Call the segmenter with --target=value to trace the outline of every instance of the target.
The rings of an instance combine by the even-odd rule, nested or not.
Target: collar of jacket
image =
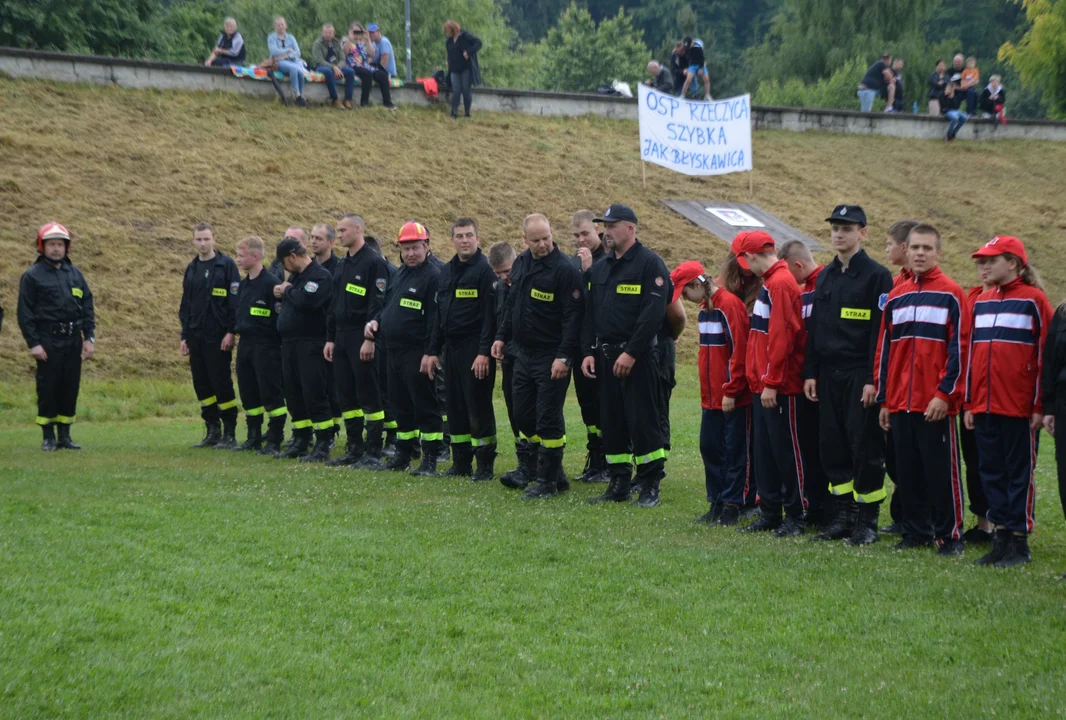
[[[640,250],[644,247],[638,238],[631,247],[620,258],[614,252],[610,252],[607,258],[607,262],[626,261],[632,260]]]
[[[72,264],[68,256],[64,256],[60,262],[60,266],[56,268],[55,264],[44,255],[40,253],[34,263],[35,264],[43,264],[55,270],[62,270],[69,271]]]
[[[856,275],[866,268],[869,262],[869,255],[861,247],[851,259],[846,270],[839,258],[836,255],[831,262],[831,266],[837,271],[852,275]]]
[[[1020,286],[1025,284],[1020,275],[1009,283],[997,287],[997,292],[1002,295],[1004,295],[1019,288]]]
[[[923,281],[928,282],[938,279],[944,276],[944,274],[940,266],[938,265],[922,275],[914,274],[912,271],[912,277],[909,279],[916,284]]]
[[[469,259],[465,261],[461,260],[457,252],[450,260],[449,263],[455,266],[462,265],[467,265],[469,266],[477,263],[482,254],[480,246]]]

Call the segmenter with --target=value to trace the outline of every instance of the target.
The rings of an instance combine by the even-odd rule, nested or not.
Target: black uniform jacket
[[[484,254],[479,250],[465,263],[456,255],[444,265],[440,276],[437,297],[439,319],[435,335],[431,341],[432,355],[439,355],[442,347],[450,341],[478,338],[478,355],[489,355],[496,332],[496,290],[498,279]]]
[[[283,340],[321,340],[324,344],[326,337],[326,314],[332,298],[333,282],[332,275],[313,258],[310,264],[301,272],[293,274],[290,279],[291,285],[284,292],[278,320],[278,330]]]
[[[42,343],[40,339],[53,336],[53,325],[79,322],[83,339],[95,338],[95,317],[93,296],[82,273],[66,258],[56,267],[42,255],[35,262],[22,276],[19,291],[17,311],[18,323],[28,347],[32,348]]]
[[[334,278],[333,299],[327,321],[327,339],[334,342],[337,330],[362,332],[368,320],[377,317],[380,312],[389,283],[390,273],[385,260],[365,244],[356,254],[342,257],[333,273]]]
[[[192,333],[213,339],[235,331],[237,307],[238,303],[237,296],[241,279],[236,263],[230,258],[217,250],[214,259],[206,262],[194,258],[186,268],[183,280],[183,292],[179,309],[182,332],[181,336],[184,340]]]
[[[518,257],[512,267],[511,282],[496,339],[509,343],[514,342],[521,348],[531,350],[550,350],[556,353],[556,357],[569,359],[576,353],[579,343],[583,301],[581,273],[556,246],[545,258],[536,260],[528,249]]]
[[[808,332],[805,357],[804,378],[816,379],[823,368],[850,370],[864,368],[868,371],[867,385],[873,382],[873,365],[883,309],[893,283],[890,271],[869,257],[863,249],[852,258],[846,271],[837,257],[823,269],[817,279],[812,301],[811,313],[806,322]]]
[[[238,292],[238,307],[236,323],[236,331],[240,336],[242,343],[264,343],[278,345],[281,340],[277,328],[278,312],[281,306],[281,301],[274,297],[273,290],[281,281],[264,268],[254,279],[246,277],[241,281]]]
[[[637,240],[620,259],[613,252],[590,268],[586,310],[582,325],[582,344],[585,356],[592,355],[597,342],[612,345],[624,345],[624,352],[636,356],[650,349],[655,343],[655,338],[664,321],[668,298],[666,290],[669,273],[660,257]]]
[[[428,261],[416,267],[401,266],[388,289],[383,307],[378,318],[379,330],[376,339],[383,341],[387,350],[421,348],[424,355],[430,355],[430,341],[437,323],[438,305],[435,300],[438,292],[440,272],[436,265]]]

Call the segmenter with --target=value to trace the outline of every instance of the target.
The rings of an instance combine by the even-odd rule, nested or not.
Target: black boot
[[[336,427],[323,430],[319,430],[315,432],[315,444],[311,452],[300,458],[300,462],[311,463],[328,462],[330,458],[330,448],[334,441],[336,433]]]
[[[311,441],[312,433],[309,428],[302,428],[294,431],[292,441],[286,449],[275,455],[275,459],[288,459],[299,458],[307,454]]]
[[[57,450],[57,445],[54,428],[52,424],[42,425],[43,439],[41,450],[47,452],[53,452]]]
[[[880,503],[858,504],[856,524],[853,532],[845,543],[850,546],[859,546],[868,545],[879,541],[880,537],[878,528]]]
[[[744,527],[738,529],[738,532],[746,533],[767,532],[776,531],[781,527],[783,523],[780,515],[775,517],[767,514],[760,511],[759,517],[752,523]]]
[[[72,441],[70,433],[71,428],[69,424],[61,423],[57,423],[58,438],[56,444],[57,449],[80,450],[81,447]]]
[[[326,464],[331,467],[352,466],[357,465],[362,459],[364,455],[362,445],[354,442],[351,436],[349,435],[346,451],[342,456],[328,461]]]
[[[365,452],[369,452],[377,457],[381,457],[384,444],[384,433],[383,420],[372,420],[365,423],[365,431],[366,435],[365,444]],[[346,424],[345,432],[349,434],[349,430]]]
[[[477,447],[475,454],[477,462],[477,470],[471,477],[471,481],[480,482],[490,481],[494,479],[494,464],[497,454],[495,445]]]
[[[271,417],[268,422],[266,437],[263,446],[256,452],[259,454],[273,456],[281,452],[280,446],[284,436],[284,427],[286,418],[283,416]]]
[[[501,477],[501,483],[506,487],[513,489],[525,489],[530,483],[534,473],[530,471],[536,467],[537,460],[538,446],[524,439],[516,443],[517,466],[515,470],[505,472]]]
[[[395,454],[384,466],[384,470],[399,471],[403,471],[408,469],[414,454],[414,447],[415,440],[398,440]]]
[[[227,415],[223,420],[223,428],[222,435],[218,442],[214,447],[215,450],[233,450],[237,448],[237,443],[235,435],[236,425],[237,420],[235,414],[232,418]]]
[[[1028,536],[1016,534],[1012,532],[1008,542],[1008,547],[1002,558],[993,564],[998,568],[1007,568],[1014,567],[1031,562],[1031,552],[1028,543]]]
[[[206,430],[205,437],[198,443],[191,446],[193,448],[204,448],[213,447],[218,444],[221,438],[220,423],[216,421],[206,424]]]
[[[585,466],[583,473],[576,478],[577,481],[582,482],[594,483],[599,482],[610,482],[610,477],[605,459],[604,454],[600,448],[596,447],[588,449]]]
[[[570,490],[570,482],[563,467],[561,462],[560,462],[556,479],[556,485],[558,493],[561,494]]]
[[[630,498],[631,470],[629,465],[620,465],[616,468],[611,468],[610,479],[608,486],[604,493],[600,496],[589,499],[588,502],[591,504],[610,502],[627,502]]]
[[[470,477],[473,473],[472,462],[473,464],[473,449],[468,443],[462,443],[452,447],[452,466],[443,475],[447,477]]]
[[[664,475],[664,461],[656,460],[641,467],[637,476],[637,481],[640,486],[640,493],[636,503],[640,508],[652,508],[660,505],[660,483]]]
[[[853,534],[855,526],[855,519],[857,515],[857,506],[851,494],[846,495],[829,496],[828,500],[832,503],[833,511],[833,518],[828,528],[822,533],[812,536],[810,541],[834,541],[849,537]]]
[[[411,472],[411,476],[437,477],[437,458],[439,454],[439,441],[422,442],[422,455],[419,467]]]
[[[977,565],[994,565],[1004,558],[1008,551],[1013,533],[1009,530],[1005,529],[997,529],[994,534],[991,551],[974,562]]]
[[[254,422],[250,417],[247,421],[247,434],[246,441],[233,449],[237,451],[258,451],[262,445],[262,428],[261,417],[255,417],[258,422]]]

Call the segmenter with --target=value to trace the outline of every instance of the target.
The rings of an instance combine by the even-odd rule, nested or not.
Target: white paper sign
[[[641,159],[690,175],[713,175],[752,170],[751,133],[751,104],[749,95],[707,102],[685,100],[662,93],[641,84],[638,89]]]
[[[746,213],[740,210],[732,208],[717,208],[707,207],[705,210],[733,227],[756,227],[761,228],[766,227],[763,223]]]

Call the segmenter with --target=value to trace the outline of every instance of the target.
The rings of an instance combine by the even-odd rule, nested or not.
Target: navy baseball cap
[[[280,242],[276,249],[276,258],[277,262],[282,262],[284,258],[299,252],[303,247],[299,241],[295,238],[287,237]]]
[[[594,219],[597,222],[611,223],[616,222],[629,222],[635,224],[639,223],[637,217],[632,209],[626,205],[622,204],[612,204],[601,216]]]
[[[848,205],[844,204],[835,207],[830,217],[826,218],[827,222],[847,223],[859,225],[866,228],[867,222],[866,216],[862,207],[858,205]]]

